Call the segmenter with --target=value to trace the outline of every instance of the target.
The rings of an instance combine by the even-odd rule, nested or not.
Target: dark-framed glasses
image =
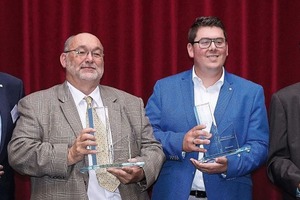
[[[100,49],[90,51],[84,48],[75,48],[77,49],[67,50],[69,51],[64,51],[64,53],[68,53],[73,52],[79,56],[80,57],[85,58],[87,57],[90,52],[92,56],[95,59],[99,59],[104,57],[104,55],[103,51],[99,50]]]
[[[214,42],[214,44],[217,48],[221,48],[225,47],[226,43],[226,40],[223,38],[201,38],[200,40],[192,42],[192,44],[198,43],[200,48],[205,49],[210,47],[212,42]]]

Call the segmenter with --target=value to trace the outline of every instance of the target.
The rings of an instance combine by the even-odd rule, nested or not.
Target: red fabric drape
[[[196,17],[204,15],[215,15],[222,19],[226,26],[229,44],[229,55],[226,65],[227,70],[258,83],[264,87],[267,107],[272,93],[285,86],[299,81],[300,50],[299,46],[300,36],[300,1],[260,0],[243,1],[239,0],[192,0],[186,1],[164,0],[126,0],[122,1],[88,0],[64,0],[58,1],[20,0],[1,0],[0,5],[0,71],[4,71],[23,79],[27,94],[46,88],[63,81],[65,74],[59,62],[59,56],[63,48],[63,43],[68,36],[80,32],[91,32],[99,37],[105,47],[105,74],[101,83],[122,89],[143,98],[145,103],[150,95],[155,81],[163,77],[191,68],[192,63],[187,54],[186,47],[188,29]],[[266,168],[262,167],[254,173],[254,199],[280,199],[279,189],[270,183],[266,176]],[[29,182],[27,178],[22,176],[17,176],[17,199],[29,199]]]

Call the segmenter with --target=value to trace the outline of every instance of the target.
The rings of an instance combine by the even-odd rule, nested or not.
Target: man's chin
[[[89,74],[91,75],[86,74],[85,75],[81,75],[80,78],[81,79],[87,81],[96,81],[100,80],[99,76],[94,74]]]

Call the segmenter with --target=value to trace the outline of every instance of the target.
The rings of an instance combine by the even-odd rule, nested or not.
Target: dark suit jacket
[[[268,175],[271,181],[281,187],[284,191],[284,199],[296,199],[296,189],[300,181],[300,82],[280,90],[272,96],[270,107],[270,144],[268,164]]]
[[[39,199],[82,200],[87,199],[87,190],[88,177],[87,173],[83,174],[79,171],[83,166],[87,165],[84,160],[71,166],[67,166],[67,160],[68,148],[72,146],[76,137],[83,128],[74,101],[66,83],[45,90],[31,94],[22,99],[19,104],[19,109],[20,117],[18,121],[8,148],[10,154],[9,161],[13,168],[19,172],[31,176],[31,199]],[[164,155],[161,146],[154,138],[152,128],[148,120],[145,115],[143,103],[141,99],[119,90],[105,86],[99,86],[104,106],[108,106],[108,111],[111,127],[113,142],[117,142],[114,146],[116,162],[126,162],[129,155],[124,156],[124,152],[116,151],[122,149],[128,149],[128,145],[124,148],[121,146],[128,143],[124,142],[130,134],[132,157],[137,157],[138,160],[145,162],[144,170],[146,178],[146,183],[142,188],[140,184],[120,184],[119,189],[123,200],[149,199],[146,189],[155,181],[157,177],[164,159]]]
[[[228,156],[228,166],[226,179],[219,174],[203,174],[206,191],[209,200],[248,200],[252,200],[252,188],[251,173],[265,162],[267,157],[269,133],[266,108],[265,107],[263,88],[257,84],[236,76],[225,71],[224,83],[220,91],[214,114],[220,136],[225,138],[229,130],[236,133],[240,147],[251,146],[251,152]],[[192,78],[192,69],[167,78],[158,81],[154,87],[154,91],[147,104],[146,109],[146,113],[149,118],[154,130],[155,137],[161,142],[167,159],[163,166],[157,181],[153,188],[152,195],[153,199],[158,200],[188,199],[196,169],[189,158],[198,158],[198,152],[189,152],[182,156],[182,143],[185,133],[198,124],[194,112],[194,88]]]
[[[18,102],[24,95],[23,82],[20,80],[10,75],[0,72],[0,111],[2,126],[2,130],[0,148],[0,164],[4,166],[4,170],[5,174],[0,178],[0,192],[1,200],[8,199],[10,200],[14,198],[14,176],[12,168],[8,165],[7,145],[11,138],[13,130],[15,126],[15,122],[12,117],[12,113],[17,111],[16,106]],[[15,106],[15,110],[12,112],[12,111]]]

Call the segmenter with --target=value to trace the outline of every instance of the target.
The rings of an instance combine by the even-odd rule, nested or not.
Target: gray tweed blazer
[[[66,82],[48,89],[30,94],[21,100],[18,107],[20,117],[18,121],[8,148],[9,156],[9,161],[12,167],[21,174],[29,175],[31,178],[31,199],[39,199],[80,200],[87,199],[87,193],[88,175],[80,173],[79,169],[86,165],[86,159],[71,166],[67,166],[67,161],[68,147],[71,147],[76,137],[83,128],[74,101],[66,83]],[[154,138],[152,128],[144,112],[144,105],[141,99],[127,93],[111,87],[99,85],[103,104],[108,107],[115,152],[115,162],[122,162],[127,160],[128,156],[121,151],[123,149],[122,145],[127,144],[123,141],[128,138],[128,132],[130,135],[132,157],[136,157],[140,161],[145,161],[144,169],[146,180],[141,183],[125,184],[118,186],[123,200],[150,199],[146,189],[151,186],[156,179],[158,175],[165,157],[160,144]]]

